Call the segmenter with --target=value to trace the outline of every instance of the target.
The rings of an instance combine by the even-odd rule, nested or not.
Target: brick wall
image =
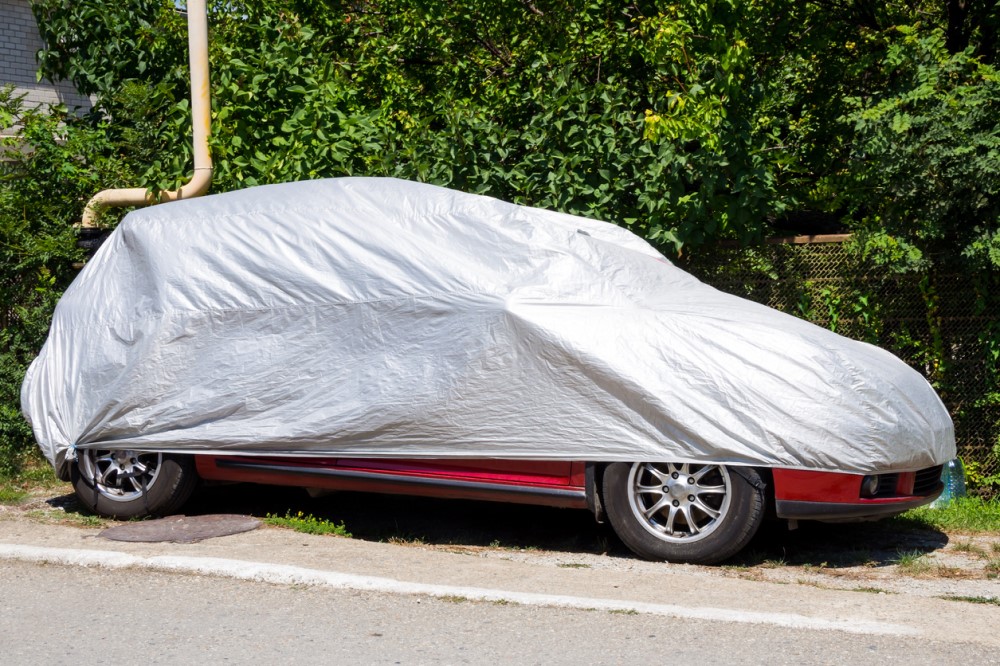
[[[42,45],[28,0],[0,0],[0,84],[14,83],[20,93],[26,93],[26,103],[34,105],[49,103],[61,103],[70,108],[78,107],[89,108],[91,103],[87,98],[80,96],[68,81],[53,85],[47,81],[36,82],[37,65],[35,55]]]

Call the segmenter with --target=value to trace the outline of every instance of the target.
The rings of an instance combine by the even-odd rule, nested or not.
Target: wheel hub
[[[158,477],[163,455],[156,453],[145,453],[128,450],[109,451],[88,449],[81,454],[79,469],[97,489],[101,495],[114,501],[127,502],[142,496]]]
[[[730,501],[728,472],[721,466],[662,463],[636,463],[629,472],[629,502],[634,514],[645,529],[661,540],[690,542],[703,538],[715,530],[725,517]]]
[[[692,493],[694,489],[693,484],[689,483],[687,479],[683,478],[663,486],[663,491],[675,500],[687,502],[693,501],[693,497]]]

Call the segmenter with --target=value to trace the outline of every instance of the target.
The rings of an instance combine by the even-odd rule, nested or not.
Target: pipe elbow
[[[196,167],[191,179],[186,183],[176,190],[168,191],[161,191],[157,200],[160,203],[170,202],[198,197],[204,195],[208,190],[212,181],[213,171],[213,166],[206,166],[202,167]]]
[[[208,55],[208,24],[206,0],[188,0],[189,61],[191,73],[191,99],[193,134],[194,172],[189,181],[176,190],[159,192],[157,197],[143,188],[109,189],[97,193],[87,204],[78,227],[95,229],[101,211],[109,207],[142,206],[201,196],[207,192],[212,180],[213,168],[209,145],[209,139],[211,132],[210,87]]]
[[[95,194],[87,203],[79,226],[83,228],[96,228],[99,215],[104,210],[110,207],[137,206],[148,205],[155,202],[145,188],[124,188],[120,189],[106,189]]]

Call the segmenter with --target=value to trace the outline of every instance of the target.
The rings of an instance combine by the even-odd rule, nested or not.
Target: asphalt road
[[[346,523],[356,538],[313,536],[273,527],[194,543],[126,543],[101,537],[103,525],[92,525],[67,509],[68,496],[51,497],[0,510],[0,664],[185,663],[197,661],[241,663],[573,663],[678,662],[775,664],[906,663],[1000,664],[1000,605],[1000,579],[987,576],[977,552],[996,553],[996,540],[950,545],[946,534],[891,534],[881,530],[835,526],[769,534],[758,540],[757,566],[703,567],[642,562],[607,540],[585,512],[357,495],[308,500],[304,495],[228,487],[201,494],[188,516],[250,512],[258,516],[303,511]],[[903,549],[924,552],[944,569],[931,578],[895,573],[891,561]],[[766,564],[773,556],[800,565]],[[146,529],[150,522],[117,526]]]
[[[603,611],[570,609],[333,589],[307,585],[284,585],[128,568],[114,570],[0,560],[0,594],[4,600],[0,623],[0,641],[6,666],[23,664],[184,663],[371,663],[622,664],[626,663],[799,664],[879,663],[892,664],[1000,663],[996,648],[899,636],[875,636]]]

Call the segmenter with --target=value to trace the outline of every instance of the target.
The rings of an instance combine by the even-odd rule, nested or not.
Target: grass
[[[946,600],[967,602],[969,603],[993,605],[1000,606],[1000,598],[993,597],[977,596],[944,595],[937,598]]]
[[[58,509],[37,509],[29,511],[26,515],[30,518],[41,523],[67,525],[92,528],[106,527],[110,521],[92,514],[81,513],[74,511],[65,511]]]
[[[315,517],[311,514],[304,514],[301,510],[294,515],[289,511],[283,516],[272,514],[267,514],[263,521],[268,525],[290,529],[303,533],[319,535],[334,535],[348,538],[352,536],[343,522],[335,523],[329,520]]]
[[[986,500],[974,497],[965,497],[956,499],[945,506],[935,508],[923,507],[909,511],[892,519],[898,524],[909,527],[968,533],[1000,533],[1000,500]]]
[[[988,562],[984,568],[985,571],[988,578],[995,578],[1000,577],[1000,558],[996,559],[993,559]]]
[[[969,542],[960,542],[953,545],[953,550],[957,552],[962,552],[982,558],[988,557],[988,556],[985,550]]]
[[[829,564],[825,561],[817,564],[809,563],[804,563],[801,565],[803,570],[807,572],[812,573],[821,572],[829,568]]]
[[[900,571],[912,575],[919,575],[929,573],[933,567],[921,551],[914,550],[912,551],[899,551],[897,557],[893,562]]]
[[[68,489],[68,485],[60,481],[55,477],[51,467],[45,461],[39,462],[33,461],[31,465],[25,467],[15,476],[0,476],[0,504],[9,505],[19,504],[29,497],[34,491],[54,489],[64,487]]]
[[[559,563],[556,567],[565,568],[591,568],[591,565],[583,563]]]
[[[426,545],[427,541],[424,536],[414,535],[393,535],[384,540],[384,542],[395,545],[405,545],[409,546],[418,545]]]
[[[0,504],[10,505],[19,503],[28,497],[28,492],[21,488],[6,481],[0,482]]]

